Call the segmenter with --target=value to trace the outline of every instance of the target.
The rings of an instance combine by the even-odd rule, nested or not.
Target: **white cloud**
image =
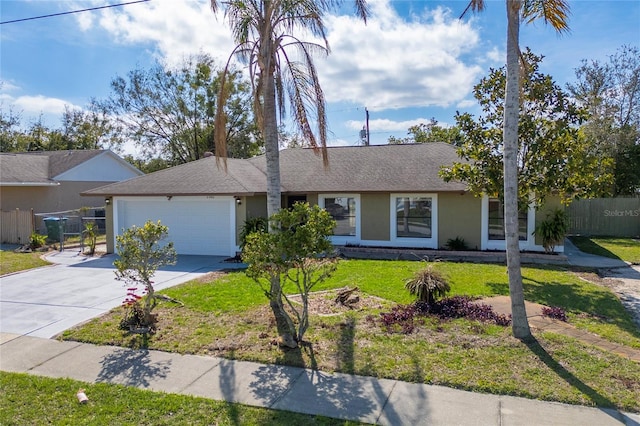
[[[371,132],[378,131],[386,131],[390,132],[401,131],[406,132],[409,128],[409,127],[423,123],[428,123],[432,120],[424,118],[414,118],[416,119],[398,121],[387,119],[374,119],[369,121],[369,128]],[[353,130],[360,130],[362,127],[362,121],[350,120],[345,123],[346,127]]]
[[[466,99],[461,101],[456,104],[456,107],[463,109],[470,108],[478,105],[478,103],[476,100],[472,99]]]
[[[19,109],[23,111],[28,115],[36,115],[40,114],[49,115],[62,115],[65,109],[65,105],[69,105],[69,103],[61,99],[55,98],[51,98],[40,95],[36,96],[20,96],[13,99],[12,104]]]
[[[125,44],[136,44],[149,43],[155,46],[163,61],[171,65],[175,65],[182,62],[183,58],[193,53],[204,52],[209,53],[221,62],[226,61],[234,46],[230,32],[222,15],[215,16],[210,8],[210,3],[206,1],[154,0],[155,1],[127,7],[121,10],[107,9],[103,11],[100,20],[101,27],[113,35],[116,41]]]
[[[316,64],[320,73],[321,83],[328,102],[344,101],[367,106],[373,111],[418,106],[450,106],[466,97],[481,71],[478,65],[465,63],[461,57],[479,46],[479,32],[469,24],[459,20],[442,7],[428,9],[427,5],[421,15],[414,15],[409,22],[400,17],[387,0],[369,2],[373,13],[366,25],[353,15],[329,16],[326,22],[331,53],[328,58],[317,57]],[[235,45],[231,38],[230,31],[222,14],[213,15],[208,1],[155,0],[150,2],[118,9],[106,9],[101,14],[100,25],[119,42],[129,44],[150,43],[167,64],[177,64],[188,54],[203,51],[211,54],[221,62],[226,60]]]
[[[318,60],[317,65],[320,70],[323,88],[329,102],[345,101],[368,106],[370,110],[394,109],[413,106],[449,106],[467,96],[482,69],[474,64],[466,64],[460,57],[477,47],[479,40],[478,32],[468,24],[452,17],[447,9],[440,8],[430,9],[425,8],[423,14],[410,21],[403,20],[387,1],[372,2],[372,17],[366,25],[353,16],[337,16],[328,21],[330,46],[333,51],[326,60]]]

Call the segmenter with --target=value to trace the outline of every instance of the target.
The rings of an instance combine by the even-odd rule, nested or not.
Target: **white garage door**
[[[117,234],[121,234],[123,230],[133,225],[142,226],[147,220],[158,221],[169,228],[169,241],[173,241],[177,254],[235,256],[236,245],[235,240],[235,203],[232,197],[217,197],[213,198],[195,197],[180,197],[174,196],[169,199],[165,197],[119,197],[114,200],[114,209],[116,213],[114,220],[114,226]]]

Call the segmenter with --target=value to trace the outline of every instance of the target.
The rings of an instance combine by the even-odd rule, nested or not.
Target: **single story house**
[[[445,247],[450,239],[463,239],[471,250],[505,250],[501,202],[496,199],[471,195],[464,183],[443,181],[438,174],[441,166],[459,161],[454,147],[445,143],[419,144],[328,148],[329,164],[325,169],[321,158],[311,149],[301,148],[285,149],[280,152],[280,165],[283,208],[301,200],[320,205],[332,214],[337,223],[332,240],[335,245],[437,249]],[[159,220],[169,227],[169,236],[179,254],[219,255],[232,256],[238,251],[238,238],[246,218],[266,217],[266,158],[262,156],[246,159],[228,159],[226,172],[214,156],[85,192],[86,196],[102,196],[107,203],[108,252],[114,252],[115,236],[132,225],[141,225],[147,220]],[[536,223],[545,218],[546,211],[560,204],[554,202],[537,212],[533,207],[521,217],[521,246],[522,250],[543,251],[541,241],[532,235]]]
[[[100,207],[104,205],[104,196],[81,197],[80,192],[142,175],[143,173],[110,150],[66,150],[64,151],[48,151],[0,154],[0,210],[7,211],[32,209],[35,213],[56,212],[78,209],[82,207]]]

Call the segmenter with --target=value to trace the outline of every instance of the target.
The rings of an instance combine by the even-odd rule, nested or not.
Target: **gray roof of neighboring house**
[[[15,153],[0,153],[0,183],[9,184],[47,184],[56,185],[55,177],[75,167],[92,158],[105,152],[107,150],[67,150],[63,151],[42,151]]]
[[[2,153],[0,156],[0,183],[5,184],[20,184],[57,185],[55,181],[49,178],[49,161],[48,157],[29,156],[21,154],[16,154]]]
[[[448,165],[460,160],[453,146],[445,143],[402,145],[381,145],[362,147],[328,147],[329,166],[324,168],[322,158],[311,149],[305,148],[286,149],[280,152],[281,187],[284,193],[358,192],[404,192],[459,191],[468,189],[466,184],[458,182],[444,182],[438,175],[441,165]],[[222,165],[217,166],[215,157],[206,158],[124,181],[87,191],[84,195],[214,195],[249,195],[266,193],[266,159],[264,155],[248,159],[228,159],[226,172]]]

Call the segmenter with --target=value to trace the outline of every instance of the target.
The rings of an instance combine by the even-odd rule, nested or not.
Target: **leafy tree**
[[[570,93],[589,112],[589,118],[583,129],[595,154],[613,163],[614,182],[612,187],[604,188],[601,195],[631,195],[640,190],[640,116],[640,52],[637,47],[623,46],[614,55],[610,56],[608,62],[592,61],[583,60],[581,66],[576,69],[576,83],[566,85]]]
[[[172,167],[165,159],[157,157],[155,158],[151,158],[146,160],[138,158],[134,158],[131,154],[128,154],[123,157],[123,159],[131,164],[139,170],[146,174]]]
[[[2,104],[0,106],[0,152],[15,152],[20,151],[20,146],[19,137],[20,133],[19,128],[21,120],[20,115],[16,113],[11,109],[5,110]]]
[[[325,101],[313,60],[313,53],[328,53],[329,49],[324,20],[325,14],[344,2],[337,0],[302,0],[293,2],[282,0],[236,0],[226,1],[210,0],[211,9],[216,12],[220,6],[224,7],[236,45],[231,57],[237,56],[248,65],[253,99],[253,112],[264,144],[267,170],[267,213],[270,218],[281,209],[281,193],[279,159],[278,120],[282,121],[286,111],[286,99],[290,103],[293,122],[309,146],[320,149],[325,165],[328,160],[326,148],[327,137]],[[270,304],[280,332],[287,333],[290,329],[287,319],[282,315],[284,311],[279,275],[273,274],[270,292],[273,296]],[[223,108],[217,108],[215,122],[216,153],[218,158],[226,158],[228,141],[224,130],[229,120]],[[232,76],[228,63],[222,73],[218,105],[224,105],[230,94],[225,81]],[[365,0],[355,0],[356,10],[364,20],[367,15]],[[304,41],[296,33],[317,37],[323,44]],[[311,124],[316,123],[316,136]]]
[[[608,164],[589,151],[589,146],[579,126],[586,117],[586,112],[572,101],[568,95],[549,76],[539,72],[542,57],[532,54],[528,49],[522,54],[527,64],[526,71],[521,80],[521,102],[518,133],[519,145],[517,156],[520,208],[527,206],[531,201],[530,196],[535,195],[534,203],[540,206],[551,193],[559,194],[567,201],[577,196],[590,196],[596,194],[610,183],[611,175],[601,170]],[[504,144],[502,133],[504,125],[504,94],[506,77],[505,68],[494,69],[474,87],[474,95],[482,109],[482,115],[476,119],[469,113],[457,113],[455,119],[464,137],[462,144],[457,149],[458,154],[464,161],[442,169],[441,174],[445,180],[458,180],[466,182],[476,195],[487,194],[504,198],[503,160]]]
[[[0,152],[50,151],[65,150],[99,149],[110,148],[117,150],[123,142],[109,117],[99,111],[91,109],[87,111],[74,109],[66,106],[62,118],[62,128],[52,128],[44,124],[42,115],[32,122],[25,131],[21,129],[20,117],[11,111],[4,113],[0,116]]]
[[[240,73],[231,71],[226,74],[223,84],[220,79],[214,61],[208,54],[187,57],[179,67],[170,68],[158,63],[150,69],[137,69],[130,72],[127,79],[119,76],[111,81],[112,93],[108,99],[96,102],[103,111],[116,117],[125,135],[137,144],[147,159],[161,157],[171,165],[180,164],[202,158],[207,151],[214,152],[214,117],[216,110],[216,97],[222,83],[228,96],[219,106],[229,118],[227,125],[220,129],[229,143],[229,154],[234,157],[249,157],[259,153],[259,140],[256,136],[248,92],[248,84],[242,81]]]
[[[520,65],[519,32],[521,18],[529,23],[542,19],[559,32],[568,31],[567,23],[569,8],[566,0],[506,0],[507,23],[506,46],[506,84],[504,98],[503,147],[505,231],[507,262],[512,313],[512,328],[514,337],[521,339],[531,339],[531,333],[526,314],[522,281],[519,245],[518,196],[518,140],[520,100]],[[483,11],[486,0],[470,0],[468,7],[475,11]]]
[[[310,207],[308,203],[295,203],[292,209],[283,209],[270,218],[271,227],[278,227],[278,232],[269,233],[261,229],[246,236],[242,254],[243,261],[248,264],[247,275],[255,280],[269,299],[272,309],[282,309],[279,313],[286,321],[288,332],[281,335],[283,345],[294,348],[302,341],[309,324],[309,293],[315,285],[328,277],[336,268],[337,258],[329,256],[333,248],[329,238],[336,223],[327,211],[317,206]],[[302,310],[282,291],[282,287],[274,288],[271,284],[275,277],[283,278],[285,284],[289,282],[294,284],[299,293],[302,303]],[[296,320],[296,324],[287,311],[278,303],[281,298],[285,299]],[[286,338],[293,335],[291,339]]]
[[[128,284],[134,286],[129,288],[128,297],[125,301],[125,305],[129,308],[123,322],[132,326],[139,326],[147,328],[154,333],[157,320],[151,312],[157,304],[158,295],[156,295],[152,279],[157,269],[165,265],[171,265],[176,263],[176,254],[171,241],[163,245],[161,243],[168,235],[168,227],[158,222],[147,221],[142,227],[133,226],[116,237],[116,251],[119,257],[114,262],[116,279],[123,280]],[[143,297],[136,292],[140,290],[138,286],[143,286],[144,304],[141,308],[139,302]]]
[[[408,129],[409,137],[400,139],[392,136],[388,139],[388,144],[404,144],[417,143],[440,142],[446,142],[457,146],[461,144],[462,140],[462,135],[458,127],[445,127],[439,126],[437,121],[433,117],[428,124],[422,123],[412,126]]]
[[[111,118],[107,115],[106,111],[101,110],[93,100],[88,110],[75,109],[65,106],[65,110],[62,117],[62,127],[61,131],[63,140],[66,145],[66,149],[104,149],[108,148],[117,150],[124,142],[119,134],[119,130]]]

